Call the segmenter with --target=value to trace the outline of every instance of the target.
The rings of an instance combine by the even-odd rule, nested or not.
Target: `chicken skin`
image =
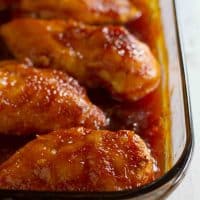
[[[70,128],[76,126],[83,126],[89,128],[97,129],[106,125],[106,119],[104,114],[101,110],[91,103],[86,95],[85,90],[80,86],[76,80],[64,73],[56,70],[48,69],[35,69],[22,64],[20,64],[14,61],[4,61],[0,63],[0,134],[27,135],[33,133],[43,133],[60,128]]]
[[[142,139],[131,131],[123,131],[113,132],[100,130],[98,131],[80,127],[66,130],[58,130],[46,135],[39,136],[16,153],[7,161],[0,166],[0,188],[7,189],[33,190],[66,191],[118,191],[126,189],[130,189],[144,185],[154,180],[155,169],[154,162],[149,150]]]
[[[4,0],[0,0],[0,8],[8,7],[12,10],[17,13],[17,16],[33,16],[46,19],[53,18],[69,19],[73,19],[87,23],[92,24],[97,24],[118,23],[124,23],[132,19],[133,19],[139,15],[139,11],[135,7],[129,0],[72,0],[29,0],[16,0],[12,1]]]
[[[7,24],[2,26],[0,31],[5,42],[10,50],[17,58],[21,59],[28,58],[35,66],[52,67],[68,72],[71,75],[79,80],[83,84],[90,88],[103,87],[107,89],[116,98],[123,100],[134,101],[140,99],[150,93],[159,85],[160,79],[160,67],[158,63],[147,46],[139,41],[124,28],[120,26],[104,26],[100,27],[87,25],[73,21],[51,20],[47,21],[43,20],[29,19],[17,19]]]

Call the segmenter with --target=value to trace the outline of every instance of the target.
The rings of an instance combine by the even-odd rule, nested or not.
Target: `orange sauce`
[[[110,125],[109,129],[114,130],[124,129],[133,130],[144,139],[150,148],[153,155],[157,162],[158,168],[157,177],[163,175],[170,166],[170,158],[171,154],[170,150],[170,113],[169,109],[168,86],[167,79],[168,81],[168,75],[167,66],[167,56],[164,44],[164,39],[159,10],[159,5],[157,0],[153,0],[150,2],[147,0],[132,0],[137,7],[141,12],[141,16],[137,19],[127,24],[126,28],[143,42],[147,43],[156,57],[161,64],[162,71],[164,72],[163,76],[163,80],[155,91],[141,100],[134,103],[121,103],[111,100],[104,91],[94,91],[90,92],[90,96],[93,101],[105,111],[110,119]],[[161,48],[160,50],[158,47],[158,41]],[[165,59],[161,61],[161,57]],[[166,80],[166,83],[162,82]]]
[[[88,91],[90,97],[92,101],[105,111],[106,115],[110,120],[110,124],[109,129],[112,130],[126,129],[133,130],[138,134],[144,139],[151,150],[152,154],[157,162],[158,170],[157,177],[161,176],[166,170],[166,162],[169,161],[165,159],[170,153],[166,148],[166,140],[168,132],[164,129],[163,122],[164,117],[169,121],[169,112],[168,108],[163,108],[164,101],[168,102],[167,89],[163,90],[163,86],[161,81],[160,86],[152,93],[141,100],[133,103],[121,103],[111,99],[109,94],[108,94],[102,89]],[[149,8],[149,0],[132,0],[141,12],[141,16],[137,19],[129,23],[125,26],[129,29],[128,30],[141,40],[147,43],[159,61],[159,55],[157,46],[157,42],[158,38],[163,38],[162,27],[161,25],[159,13],[152,12]],[[0,136],[0,162],[2,162],[9,158],[14,152],[25,144],[34,137],[25,138],[9,136],[9,137],[4,136]],[[162,48],[163,54],[165,54],[165,50]],[[153,2],[157,2],[156,0]]]
[[[127,28],[142,41],[148,44],[154,54],[160,63],[163,74],[162,75],[162,79],[160,86],[150,95],[141,100],[139,104],[143,104],[147,110],[150,109],[153,115],[149,119],[149,127],[143,132],[138,133],[148,142],[152,151],[154,158],[157,160],[160,171],[159,176],[163,175],[170,166],[171,164],[171,155],[170,120],[169,100],[168,87],[168,69],[167,52],[165,48],[165,44],[164,37],[161,20],[161,15],[159,5],[159,0],[131,0],[141,12],[141,16],[136,20],[127,24]]]

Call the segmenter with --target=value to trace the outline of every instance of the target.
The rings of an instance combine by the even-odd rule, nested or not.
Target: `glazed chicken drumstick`
[[[11,52],[19,59],[29,59],[35,66],[52,67],[57,68],[67,72],[71,75],[79,80],[83,84],[89,87],[103,87],[110,91],[114,97],[123,100],[135,101],[143,97],[151,92],[159,85],[160,79],[160,67],[158,63],[147,46],[139,41],[124,28],[120,26],[103,26],[101,27],[85,25],[74,21],[50,20],[49,21],[32,19],[17,19],[7,24],[2,26],[0,31],[4,40]]]
[[[48,18],[75,19],[87,23],[92,24],[123,23],[128,21],[136,17],[139,13],[138,11],[130,1],[131,0],[13,0],[7,1],[9,0],[0,0],[0,10],[7,7],[17,13],[17,16],[21,15],[24,16],[33,16],[48,19]]]
[[[42,133],[60,128],[70,128],[76,126],[82,126],[90,128],[97,129],[106,125],[106,119],[102,111],[90,102],[83,88],[79,86],[78,82],[64,73],[56,70],[48,69],[35,69],[22,64],[20,64],[14,61],[4,61],[0,63],[0,134],[6,134],[25,135],[33,133]]]
[[[131,131],[120,131],[116,132],[104,131],[97,131],[79,127],[66,130],[58,130],[46,135],[39,136],[16,153],[7,161],[0,166],[0,189],[52,191],[116,191],[138,187],[153,181],[155,177],[155,171],[154,160],[151,156],[149,150],[142,139]]]

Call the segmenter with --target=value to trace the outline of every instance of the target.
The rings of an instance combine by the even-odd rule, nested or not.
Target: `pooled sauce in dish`
[[[169,153],[165,151],[166,144],[166,140],[168,132],[164,131],[163,124],[163,119],[167,117],[168,119],[168,111],[164,110],[163,105],[163,90],[161,84],[155,91],[143,98],[143,99],[133,103],[121,103],[111,99],[110,95],[102,89],[89,90],[88,93],[91,101],[104,110],[110,122],[109,129],[112,130],[119,130],[124,129],[133,130],[144,139],[147,144],[150,148],[155,159],[157,163],[158,170],[157,175],[158,177],[162,175],[165,171],[166,165],[167,160],[166,159]],[[158,56],[156,41],[162,34],[162,29],[160,24],[159,16],[157,19],[154,12],[154,16],[151,16],[152,12],[143,5],[147,4],[145,0],[132,0],[136,5],[142,12],[141,16],[137,20],[130,22],[126,26],[130,32],[134,33],[139,39],[147,43],[150,47],[157,58]],[[15,136],[0,136],[0,162],[4,161],[17,150],[33,138],[34,137],[23,138]],[[7,58],[7,52],[2,54],[2,46],[0,43],[0,49],[1,59]]]

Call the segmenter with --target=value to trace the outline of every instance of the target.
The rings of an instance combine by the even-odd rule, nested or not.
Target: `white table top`
[[[180,9],[179,12],[182,25],[181,31],[183,36],[185,54],[186,56],[186,61],[188,69],[190,85],[190,90],[192,106],[195,136],[195,149],[193,158],[192,163],[186,176],[182,183],[168,199],[169,200],[200,200],[200,140],[200,93],[199,89],[200,85],[200,0],[178,0],[180,5]]]

